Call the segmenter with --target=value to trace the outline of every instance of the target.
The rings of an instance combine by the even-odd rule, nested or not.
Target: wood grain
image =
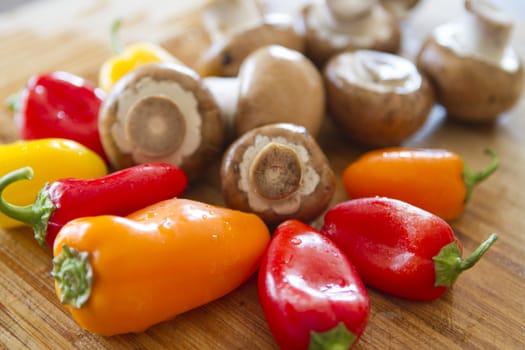
[[[497,173],[475,189],[470,203],[464,215],[451,223],[463,243],[465,253],[469,253],[492,232],[498,232],[500,238],[479,264],[461,276],[454,287],[439,300],[428,303],[417,303],[386,296],[369,288],[372,306],[368,327],[355,349],[525,349],[525,101],[523,97],[518,105],[493,125],[476,127],[450,121],[441,107],[435,106],[429,121],[419,133],[405,143],[410,146],[442,147],[459,152],[474,169],[482,168],[488,161],[482,150],[489,146],[500,154],[502,163]],[[0,229],[0,348],[19,349],[271,349],[277,348],[266,325],[257,297],[255,277],[226,297],[155,326],[143,333],[101,338],[80,329],[56,299],[51,278],[51,251],[36,244],[29,229],[20,228],[7,231]],[[61,0],[51,1],[41,0],[23,8],[0,15],[0,101],[20,89],[32,74],[53,70],[65,70],[96,81],[99,66],[110,54],[108,34],[109,23],[118,16],[124,19],[122,37],[125,42],[149,40],[161,43],[190,65],[207,44],[194,10],[204,1],[162,1],[132,2],[125,0],[69,1]],[[457,16],[463,9],[459,0],[436,1],[426,0],[419,5],[403,24],[403,54],[413,58],[424,38],[434,26]],[[318,140],[338,175],[344,167],[364,151],[341,136],[327,118]],[[223,205],[219,186],[217,162],[211,167],[208,176],[187,190],[186,197]],[[18,138],[11,116],[5,111],[0,111],[0,143],[12,142]],[[515,12],[517,19],[513,44],[521,56],[525,57],[525,13]],[[334,203],[347,199],[339,181]],[[518,1],[504,2],[522,9]]]

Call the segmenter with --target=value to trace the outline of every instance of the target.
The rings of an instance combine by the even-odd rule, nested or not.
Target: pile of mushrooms
[[[312,4],[304,8],[303,12],[306,46],[306,55],[321,68],[330,57],[340,52],[361,49],[377,50],[395,53],[399,50],[401,37],[399,22],[396,16],[381,5],[378,0],[326,0],[325,2]]]
[[[510,36],[513,25],[511,17],[486,0],[466,0],[465,5],[467,10],[460,20],[445,24],[436,28],[420,50],[417,60],[418,65],[430,78],[436,90],[437,101],[446,108],[450,117],[469,122],[486,122],[493,121],[503,112],[511,108],[520,98],[523,87],[523,65],[517,54],[510,45]]]
[[[248,131],[230,145],[223,157],[220,174],[224,199],[228,206],[235,209],[257,213],[268,225],[275,225],[287,219],[292,218],[308,222],[314,219],[324,211],[332,199],[335,191],[335,176],[325,155],[313,137],[302,126],[281,123],[267,125]]]
[[[518,99],[522,87],[523,69],[517,56],[508,44],[512,24],[508,16],[487,5],[486,0],[465,0],[469,14],[461,21],[439,27],[423,46],[418,56],[419,68],[431,78],[430,82],[412,61],[386,51],[396,52],[401,44],[397,17],[382,6],[379,1],[335,0],[304,0],[302,4],[308,3],[301,12],[306,38],[306,56],[301,52],[303,39],[289,20],[270,23],[255,1],[218,0],[208,6],[203,13],[204,23],[208,26],[214,42],[198,64],[200,72],[215,75],[204,77],[180,63],[157,63],[140,66],[126,75],[111,89],[100,111],[99,126],[102,142],[113,168],[118,169],[145,162],[162,161],[176,165],[185,171],[190,179],[194,179],[214,160],[219,159],[226,142],[232,142],[222,157],[220,169],[221,188],[224,200],[229,207],[257,214],[271,226],[290,218],[308,222],[314,220],[327,208],[335,193],[335,177],[329,162],[316,141],[326,110],[346,136],[362,145],[380,147],[400,144],[424,125],[435,100],[431,83],[435,84],[438,99],[455,117],[471,120],[487,120],[508,108]],[[418,1],[391,0],[406,10]]]
[[[434,95],[430,84],[413,63],[407,59],[400,56],[383,52],[367,50],[357,50],[336,55],[327,64],[324,70],[328,107],[330,115],[347,137],[361,144],[374,147],[390,146],[399,144],[417,131],[425,122],[434,103]]]
[[[202,22],[211,40],[211,44],[199,61],[195,65],[195,69],[203,76],[234,76],[238,74],[240,65],[250,53],[261,47],[269,45],[279,45],[302,52],[304,48],[304,38],[298,31],[292,18],[287,16],[269,15],[264,15],[255,0],[217,0],[207,5],[201,12]]]

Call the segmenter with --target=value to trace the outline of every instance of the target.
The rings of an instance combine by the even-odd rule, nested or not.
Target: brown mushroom
[[[307,6],[303,12],[303,19],[305,29],[306,55],[321,68],[329,58],[340,52],[361,49],[369,49],[395,53],[399,50],[401,33],[398,20],[391,12],[386,10],[377,0],[364,1],[360,0],[327,0],[326,3],[318,3]]]
[[[239,136],[253,128],[268,124],[284,122],[302,125],[315,137],[318,133],[325,115],[325,96],[322,76],[310,60],[299,52],[280,46],[273,45],[260,48],[255,51],[246,58],[241,67],[237,78],[219,78],[215,77],[203,78],[204,82],[215,96],[220,105],[227,124],[233,129],[229,134]]]
[[[503,112],[508,110],[518,102],[523,89],[523,65],[515,50],[510,45],[510,37],[513,25],[511,17],[485,0],[467,0],[465,4],[467,10],[460,20],[437,27],[423,45],[418,55],[417,62],[420,69],[428,75],[435,88],[437,101],[446,108],[449,116],[459,120],[473,122],[492,122]]]
[[[332,199],[335,191],[335,177],[326,157],[312,136],[308,134],[305,128],[294,124],[281,123],[263,126],[249,131],[232,143],[223,157],[221,165],[221,179],[223,196],[227,205],[234,209],[256,213],[270,225],[275,225],[287,219],[293,218],[307,222],[312,221],[324,211]]]
[[[110,91],[101,108],[99,115],[99,128],[103,145],[112,166],[118,170],[136,164],[157,161],[163,161],[176,165],[185,171],[190,178],[195,177],[213,156],[217,156],[222,149],[224,138],[224,129],[219,108],[214,98],[202,84],[200,77],[191,69],[174,63],[155,63],[138,67],[120,79]]]
[[[263,16],[255,1],[235,0],[219,0],[211,3],[202,10],[202,21],[210,36],[212,44],[195,66],[201,76],[236,76],[243,60],[252,52],[258,48],[269,45],[281,45],[299,51],[303,51],[304,45],[304,38],[298,31],[292,19],[286,16]]]
[[[433,92],[429,83],[425,77],[421,75],[415,65],[409,60],[400,56],[383,52],[366,50],[338,54],[327,63],[324,72],[329,114],[345,134],[351,139],[361,144],[374,147],[390,146],[399,144],[418,130],[426,121],[434,102]]]

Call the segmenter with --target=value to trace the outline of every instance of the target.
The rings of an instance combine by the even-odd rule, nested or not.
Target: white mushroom
[[[209,91],[203,86],[199,76],[192,70],[182,65],[170,63],[155,63],[138,67],[120,79],[110,91],[100,110],[99,117],[99,128],[103,146],[113,167],[118,169],[141,163],[160,161],[171,163],[183,169],[191,179],[195,177],[210,160],[222,150],[224,139],[224,127],[218,106]]]
[[[223,112],[223,116],[229,126],[230,136],[239,136],[253,128],[272,123],[292,123],[304,126],[310,134],[316,136],[320,129],[325,113],[325,96],[322,76],[313,64],[302,53],[280,46],[267,46],[258,49],[247,57],[241,67],[237,78],[220,78],[214,77],[204,78],[204,83],[215,96]]]
[[[365,145],[375,147],[397,145],[414,133],[423,125],[427,118],[434,101],[432,89],[429,83],[412,62],[403,57],[383,52],[366,50],[337,54],[327,63],[324,72],[329,114],[344,133],[351,139]]]
[[[400,27],[397,19],[393,14],[382,7],[378,0],[365,1],[359,0],[326,0],[326,3],[314,4],[306,7],[303,12],[303,18],[305,30],[306,50],[306,55],[312,59],[318,66],[322,66],[328,59],[337,53],[359,49],[368,49],[392,52],[397,52],[400,47]]]
[[[421,48],[417,58],[418,66],[428,75],[435,87],[437,99],[447,110],[450,117],[465,121],[478,122],[493,121],[503,112],[509,109],[519,100],[523,87],[523,65],[515,50],[510,45],[510,37],[513,25],[511,17],[486,0],[467,0],[465,4],[467,10],[460,20],[445,24],[436,28]]]
[[[297,30],[293,20],[289,16],[270,15],[264,16],[254,0],[218,0],[211,3],[202,10],[202,21],[211,39],[211,45],[195,66],[201,76],[236,76],[243,60],[252,52],[258,48],[269,45],[280,45],[303,52],[304,44],[304,38]]]
[[[313,137],[309,135],[305,128],[292,124],[284,124],[267,125],[249,131],[232,143],[223,157],[221,165],[221,176],[222,190],[226,204],[232,208],[256,213],[271,226],[291,218],[307,221],[313,220],[325,210],[333,197],[335,190],[335,176],[324,154]]]

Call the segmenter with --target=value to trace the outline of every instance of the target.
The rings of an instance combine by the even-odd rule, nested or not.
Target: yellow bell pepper
[[[94,152],[77,142],[64,139],[48,138],[29,141],[18,141],[13,143],[0,145],[0,175],[4,175],[22,167],[29,166],[34,169],[34,178],[28,181],[20,181],[11,185],[3,191],[3,196],[6,201],[15,205],[23,206],[32,204],[40,190],[44,187],[45,183],[68,177],[87,179],[99,177],[108,174],[106,164],[102,158]],[[24,223],[10,218],[0,213],[0,228],[11,228],[24,225]]]
[[[112,27],[112,46],[114,55],[102,64],[99,74],[99,87],[108,92],[117,81],[129,72],[139,66],[144,64],[158,62],[174,62],[179,64],[183,64],[167,51],[160,46],[147,42],[141,42],[130,45],[122,49],[115,38],[121,22],[117,20]]]

